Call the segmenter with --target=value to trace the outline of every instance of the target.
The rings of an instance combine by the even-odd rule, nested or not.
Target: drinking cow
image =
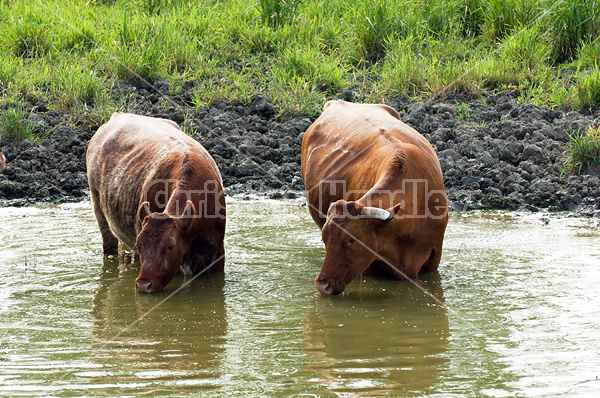
[[[422,135],[401,121],[397,112],[386,105],[348,103],[340,100],[327,102],[322,114],[309,128],[303,137],[301,159],[301,173],[306,189],[310,214],[321,230],[326,249],[324,263],[315,283],[321,294],[340,294],[357,275],[368,274],[400,279],[415,278],[419,272],[437,270],[442,252],[442,244],[447,221],[447,203],[440,164],[432,147]]]
[[[209,153],[196,141],[182,132],[176,123],[168,120],[117,112],[100,128],[90,141],[87,153],[87,173],[93,207],[103,240],[103,250],[105,254],[117,254],[119,240],[128,247],[137,249],[140,255],[141,269],[135,284],[138,292],[149,293],[162,291],[180,269],[186,275],[193,275],[207,271],[223,271],[224,264],[225,202],[219,170]]]

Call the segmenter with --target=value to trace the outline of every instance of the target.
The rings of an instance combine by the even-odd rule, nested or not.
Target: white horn
[[[384,209],[373,207],[364,207],[361,213],[363,215],[372,218],[376,218],[382,220],[387,220],[390,216],[390,212]]]

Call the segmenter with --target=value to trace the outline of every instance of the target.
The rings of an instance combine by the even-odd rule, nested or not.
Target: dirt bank
[[[516,92],[490,95],[458,105],[461,101],[420,104],[397,100],[388,103],[399,111],[403,120],[423,134],[437,150],[444,173],[447,192],[454,209],[484,208],[574,210],[590,214],[600,213],[600,179],[598,175],[561,175],[562,154],[566,145],[568,134],[585,130],[600,114],[563,113],[535,106],[516,103]],[[262,194],[272,197],[295,197],[302,194],[303,184],[300,178],[300,146],[303,133],[314,119],[304,115],[294,115],[274,120],[277,110],[266,98],[256,95],[248,105],[234,102],[215,101],[209,109],[188,107],[193,86],[187,84],[179,95],[173,98],[174,103],[165,105],[165,98],[154,91],[122,83],[116,90],[115,95],[129,94],[138,104],[132,112],[172,119],[180,124],[208,149],[219,165],[228,194]],[[42,201],[57,202],[79,200],[88,196],[85,169],[85,149],[94,129],[78,128],[68,123],[70,114],[57,110],[47,110],[43,104],[36,104],[29,117],[36,122],[36,133],[47,137],[38,145],[25,141],[17,145],[0,141],[0,149],[7,157],[7,168],[0,173],[0,204],[23,205]],[[355,97],[353,92],[344,92],[346,99]]]

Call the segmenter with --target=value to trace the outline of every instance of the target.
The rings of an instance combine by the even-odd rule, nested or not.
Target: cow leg
[[[97,215],[99,227],[101,232],[103,244],[103,253],[107,255],[118,255],[118,240],[111,232],[107,221],[102,214],[102,219]]]
[[[368,268],[361,275],[390,279],[388,278],[397,279],[397,277],[392,272],[392,270],[389,265],[385,262],[381,260],[376,260],[370,264]]]
[[[98,223],[102,238],[103,244],[103,253],[107,255],[118,255],[118,239],[114,236],[110,230],[108,223],[100,207],[99,202],[99,195],[97,191],[91,191],[91,199],[93,207],[94,212]]]
[[[219,248],[215,250],[215,246],[207,242],[202,242],[198,245],[200,249],[188,257],[184,257],[184,267],[182,267],[183,274],[195,275],[201,272],[223,272],[225,262],[224,255],[225,252],[224,247],[224,243],[220,244]]]
[[[438,251],[438,249],[433,249],[431,252],[430,258],[428,260],[423,266],[421,269],[422,272],[433,272],[437,270],[441,259],[441,247]]]
[[[421,269],[430,260],[432,252],[431,251],[409,250],[404,251],[396,266],[391,269],[391,273],[398,279],[403,280],[408,278],[411,279],[416,279]]]
[[[224,256],[225,252],[223,243],[221,243],[221,245],[219,249],[215,254],[213,261],[216,261],[211,270],[211,271],[216,272],[220,272],[224,271],[225,260]]]

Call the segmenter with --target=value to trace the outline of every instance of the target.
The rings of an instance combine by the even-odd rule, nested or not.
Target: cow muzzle
[[[141,293],[158,293],[162,291],[164,289],[159,284],[149,280],[138,279],[135,283],[136,288],[136,292]]]
[[[318,276],[315,280],[315,285],[318,291],[323,294],[332,295],[337,295],[343,292],[346,286],[337,284],[331,279],[326,279]]]

